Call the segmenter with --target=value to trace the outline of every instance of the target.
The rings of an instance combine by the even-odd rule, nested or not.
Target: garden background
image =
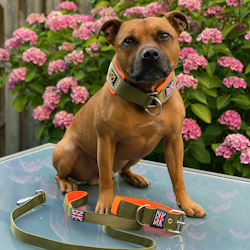
[[[96,38],[94,34],[95,29],[107,20],[117,18],[124,20],[154,16],[164,17],[166,11],[179,10],[186,14],[190,25],[180,36],[180,59],[175,71],[178,89],[182,95],[186,109],[186,118],[183,125],[183,135],[185,151],[183,166],[250,178],[250,118],[249,114],[250,100],[250,1],[226,0],[205,1],[195,0],[162,1],[158,2],[129,0],[131,1],[92,1],[93,8],[90,15],[80,15],[77,11],[77,1],[59,3],[57,11],[53,11],[46,16],[42,14],[32,14],[27,17],[27,25],[15,31],[12,38],[5,41],[4,48],[0,49],[0,62],[7,70],[0,78],[0,88],[6,84],[11,93],[17,96],[12,105],[19,113],[32,106],[34,118],[40,121],[35,133],[37,138],[43,143],[51,142],[55,143],[62,138],[63,134],[77,112],[104,84],[108,66],[115,52],[113,46],[107,44],[103,36]],[[161,141],[156,148],[146,159],[164,162],[163,145]]]

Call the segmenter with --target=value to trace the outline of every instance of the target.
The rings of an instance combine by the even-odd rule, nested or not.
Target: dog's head
[[[177,65],[179,57],[179,47],[178,38],[180,34],[184,29],[183,22],[188,26],[187,20],[184,14],[178,11],[173,11],[166,14],[164,18],[152,17],[144,19],[135,19],[127,22],[123,22],[120,20],[112,19],[104,23],[96,32],[97,36],[99,36],[100,31],[103,31],[106,41],[115,46],[116,52],[117,64],[123,72],[127,80],[136,85],[146,84],[157,85],[161,84],[164,80]]]

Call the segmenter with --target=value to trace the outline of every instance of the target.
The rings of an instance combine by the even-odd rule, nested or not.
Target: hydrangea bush
[[[41,125],[36,131],[37,138],[42,138],[42,142],[56,142],[61,139],[66,129],[70,124],[74,116],[87,100],[100,89],[105,81],[108,66],[115,52],[113,46],[107,44],[103,36],[96,38],[94,34],[96,28],[109,19],[116,18],[127,20],[156,16],[162,17],[167,11],[178,10],[186,14],[189,24],[179,38],[180,48],[180,59],[175,71],[177,87],[183,98],[186,109],[186,118],[183,125],[184,151],[184,166],[208,170],[246,177],[250,177],[250,111],[250,95],[248,87],[250,86],[250,13],[249,0],[213,0],[209,1],[195,0],[173,0],[152,2],[147,0],[139,1],[110,0],[97,2],[91,15],[81,15],[77,13],[77,6],[73,1],[60,3],[57,11],[53,11],[48,15],[33,13],[27,17],[27,25],[13,33],[13,37],[5,42],[5,48],[0,49],[0,62],[11,69],[7,84],[13,94],[20,93],[13,104],[17,111],[21,111],[29,105],[34,106],[33,117],[41,121]],[[162,140],[157,147],[146,159],[164,161]],[[4,85],[7,73],[1,76],[0,86]]]

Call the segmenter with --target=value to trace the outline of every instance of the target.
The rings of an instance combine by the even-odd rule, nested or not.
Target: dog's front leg
[[[177,205],[189,216],[194,217],[202,217],[206,215],[205,210],[200,207],[199,205],[192,201],[186,192],[185,186],[183,178],[183,158],[184,154],[183,149],[183,141],[181,133],[177,135],[172,134],[169,136],[164,138],[164,151],[165,159],[173,186],[173,189],[176,196]]]
[[[112,174],[114,158],[116,144],[113,141],[112,143],[109,137],[105,137],[107,138],[98,138],[97,147],[97,160],[99,172],[100,184],[100,188],[98,201],[96,207],[95,212],[98,212],[102,214],[106,214],[110,211],[114,197],[113,194],[113,187]]]

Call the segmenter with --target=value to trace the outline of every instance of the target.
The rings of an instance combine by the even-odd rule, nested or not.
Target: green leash
[[[35,196],[20,200],[19,203],[26,202],[11,212],[11,230],[14,236],[20,241],[27,244],[50,250],[103,250],[107,249],[118,250],[124,249],[125,250],[135,250],[139,248],[108,248],[80,245],[65,243],[36,235],[26,232],[16,226],[15,220],[22,215],[32,209],[46,202],[46,199],[44,191],[38,190]],[[84,222],[103,225],[103,231],[108,235],[116,239],[142,246],[146,250],[156,250],[156,243],[153,239],[135,234],[116,229],[117,228],[125,230],[140,230],[143,225],[135,220],[129,219],[109,214],[107,215],[87,211],[75,210],[82,212]],[[85,205],[88,200],[87,196],[78,198],[68,201],[67,194],[66,194],[63,206],[66,214],[72,218],[72,214],[75,208]],[[176,226],[185,224],[184,219],[183,222],[177,220],[176,212],[174,213],[169,213],[169,215],[176,219]],[[143,221],[142,205],[137,210],[136,216],[139,216]],[[182,211],[177,211],[181,214],[177,217],[180,218],[184,215]],[[181,229],[178,231],[171,231],[174,232],[180,233]],[[87,193],[83,191],[74,191],[77,192]],[[71,192],[70,194],[75,192]]]

